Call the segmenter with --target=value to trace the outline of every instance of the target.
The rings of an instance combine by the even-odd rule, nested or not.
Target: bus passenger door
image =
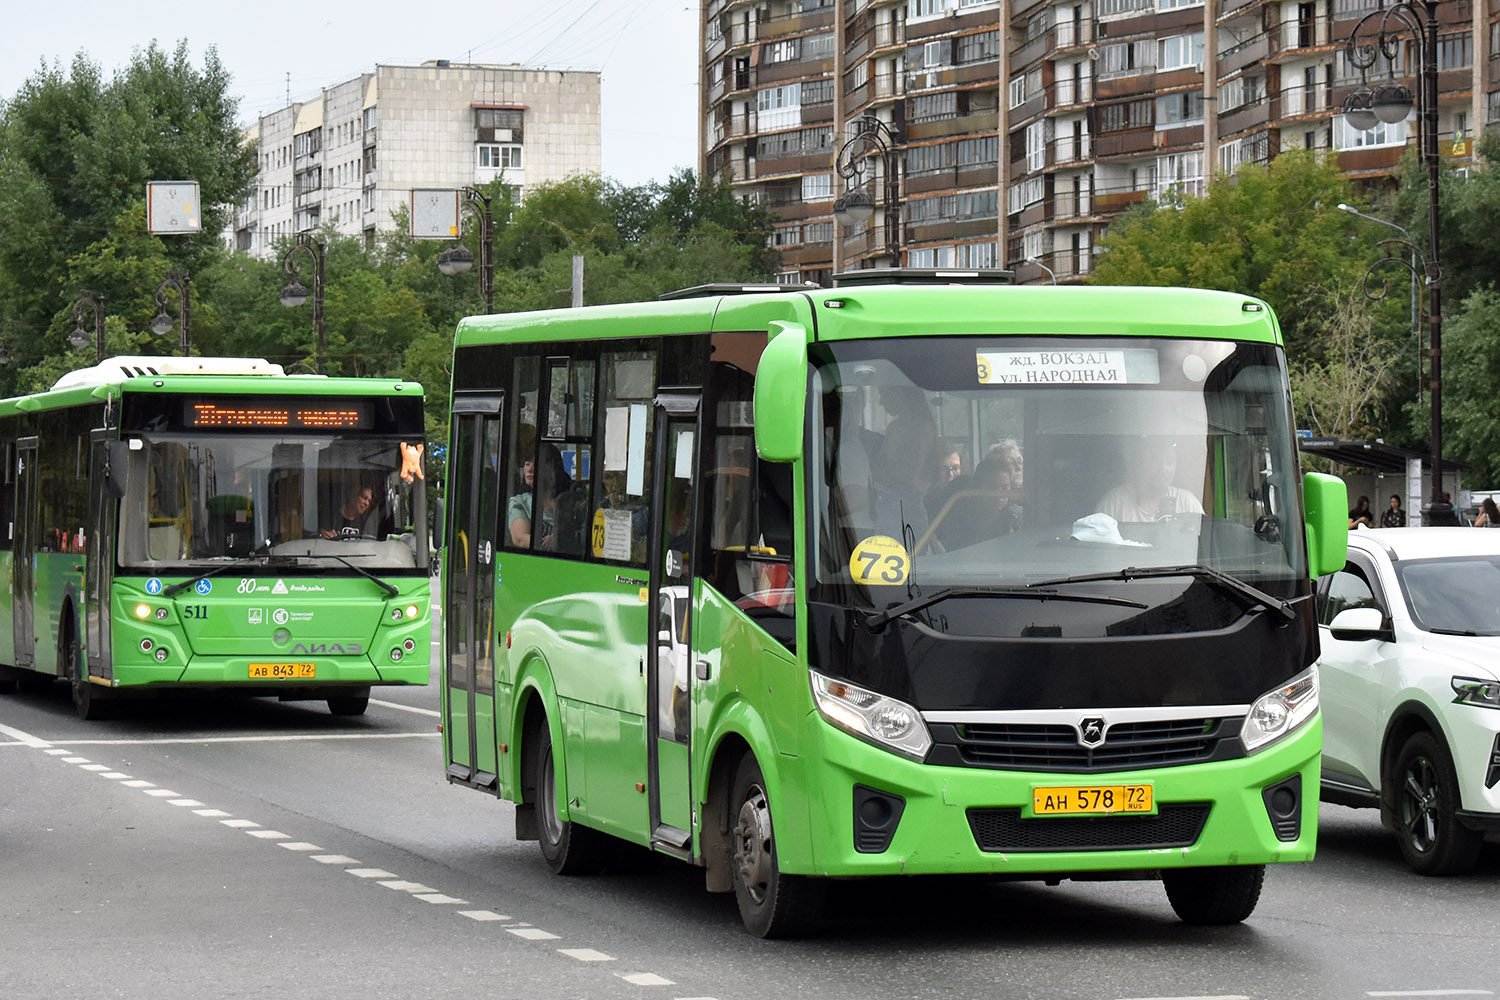
[[[652,847],[690,857],[693,822],[690,773],[691,695],[693,671],[691,614],[698,512],[699,418],[701,397],[697,390],[664,390],[656,397],[654,476],[649,598],[654,632],[647,651],[647,710],[649,798]]]
[[[110,648],[110,586],[113,573],[118,501],[104,485],[108,445],[115,433],[106,429],[97,429],[90,432],[91,448],[90,484],[96,484],[89,494],[88,531],[84,555],[86,568],[82,637],[87,651],[87,674],[110,679],[113,675]]]
[[[446,667],[444,728],[450,762],[447,772],[450,781],[499,792],[496,725],[494,603],[499,506],[504,495],[500,478],[500,422],[503,397],[459,398],[453,400],[454,446],[449,458],[449,477],[445,575],[447,583],[444,604],[447,663]]]
[[[32,436],[17,440],[16,486],[13,533],[13,619],[15,643],[15,666],[32,667],[35,659],[34,603],[35,595],[34,562],[36,543],[37,480],[37,459],[38,437]]]

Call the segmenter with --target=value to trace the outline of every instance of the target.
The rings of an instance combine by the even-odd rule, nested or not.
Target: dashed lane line
[[[432,717],[440,717],[441,713],[439,711],[383,700],[371,698],[368,704],[405,711]]]
[[[91,746],[192,745],[250,743],[301,742],[333,740],[372,740],[383,739],[436,738],[440,734],[433,732],[295,734],[225,737],[191,737],[116,739],[68,740],[70,746],[86,745]],[[77,760],[65,759],[65,763],[81,763],[88,762],[84,757]]]
[[[420,883],[407,881],[384,869],[356,867],[358,860],[339,854],[312,854],[325,849],[309,842],[292,840],[288,834],[264,828],[254,821],[235,817],[222,810],[206,806],[201,802],[109,768],[30,734],[0,724],[0,732],[11,737],[13,742],[0,744],[38,749],[80,768],[117,781],[123,786],[134,788],[153,798],[166,799],[175,806],[193,809],[195,815],[216,819],[223,825],[246,833],[253,837],[277,842],[280,847],[312,857],[321,863],[343,865],[345,871],[358,877],[377,880],[379,885],[403,892],[434,905],[469,905],[467,900],[451,896]],[[94,745],[122,745],[150,743],[271,742],[285,738],[229,738],[84,741]],[[524,922],[512,922],[501,928],[513,936],[530,941],[561,940],[559,935]],[[616,973],[619,978],[638,986],[671,986],[675,982],[651,972]],[[612,962],[614,957],[590,948],[558,948],[558,953],[580,962]],[[456,910],[458,914],[476,922],[508,922],[514,918],[488,910]],[[438,713],[384,702],[394,707],[432,715]],[[327,736],[303,736],[290,739],[321,739]],[[706,997],[683,1000],[714,1000]],[[393,734],[413,736],[429,734]]]

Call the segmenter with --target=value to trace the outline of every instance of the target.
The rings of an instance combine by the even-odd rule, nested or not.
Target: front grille
[[[1127,770],[1194,763],[1239,755],[1237,740],[1243,720],[1237,717],[1163,720],[1117,723],[1108,727],[1105,743],[1092,748],[1080,745],[1077,732],[1071,725],[1047,724],[963,724],[933,727],[934,742],[948,751],[930,762],[1024,771],[1052,771],[1078,773]]]
[[[966,812],[977,845],[984,852],[1013,852],[1129,850],[1188,847],[1197,842],[1210,811],[1209,803],[1163,804],[1155,816],[1103,816],[1022,818],[1020,808],[974,808]]]

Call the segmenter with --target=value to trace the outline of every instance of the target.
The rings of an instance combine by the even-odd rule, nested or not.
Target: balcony
[[[1048,33],[1048,43],[1045,49],[1045,57],[1052,57],[1072,49],[1082,48],[1094,44],[1096,34],[1095,22],[1091,20],[1067,20],[1054,25]]]
[[[1077,79],[1065,79],[1057,81],[1052,88],[1052,110],[1061,110],[1086,105],[1093,100],[1093,78],[1084,77]]]
[[[1248,66],[1265,61],[1268,57],[1270,50],[1270,36],[1263,33],[1237,45],[1220,51],[1217,58],[1217,73],[1220,79]]]
[[[1051,168],[1081,165],[1093,160],[1093,137],[1087,133],[1076,135],[1069,135],[1049,141],[1046,148],[1047,160],[1046,167]]]

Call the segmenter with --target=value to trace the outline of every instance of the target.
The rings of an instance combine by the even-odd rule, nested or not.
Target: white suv
[[[1430,875],[1459,873],[1475,866],[1486,833],[1500,831],[1500,627],[1500,532],[1454,526],[1351,531],[1346,568],[1319,580],[1317,599],[1321,646],[1319,666],[1324,730],[1321,798],[1327,802],[1380,808],[1383,823],[1396,833],[1404,858],[1415,871]]]

